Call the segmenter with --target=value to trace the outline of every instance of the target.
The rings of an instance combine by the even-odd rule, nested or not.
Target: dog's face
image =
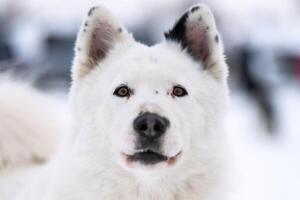
[[[220,118],[227,102],[226,69],[222,53],[222,47],[211,12],[204,6],[195,6],[183,15],[166,35],[166,41],[151,47],[146,46],[135,41],[104,8],[92,8],[83,24],[77,40],[76,53],[73,69],[73,84],[71,96],[73,101],[77,132],[76,139],[81,146],[82,150],[93,154],[93,160],[98,158],[109,162],[113,162],[129,170],[163,171],[193,162],[200,157],[205,163],[216,150],[218,137],[216,128],[220,122]]]

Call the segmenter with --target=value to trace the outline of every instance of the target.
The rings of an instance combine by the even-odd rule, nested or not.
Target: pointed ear
[[[227,77],[227,66],[224,60],[222,42],[216,27],[214,18],[212,13],[208,7],[204,5],[200,4],[192,7],[186,12],[183,15],[175,24],[173,28],[169,32],[165,33],[166,41],[171,41],[179,43],[183,49],[186,49],[187,51],[195,60],[203,65],[204,69],[209,70],[216,78],[221,79]]]
[[[118,43],[124,42],[129,36],[128,32],[121,26],[115,18],[109,11],[102,7],[94,7],[89,10],[86,18],[83,22],[77,37],[75,48],[75,57],[73,63],[72,75],[74,80],[82,77],[88,73],[97,66],[98,66],[101,61],[106,58],[108,54],[114,46]]]

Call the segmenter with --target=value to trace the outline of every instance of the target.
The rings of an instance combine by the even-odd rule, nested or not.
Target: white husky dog
[[[227,66],[224,60],[221,40],[211,11],[205,5],[196,5],[189,9],[165,35],[166,40],[159,44],[150,47],[137,42],[133,38],[106,9],[99,7],[92,8],[84,22],[78,35],[72,72],[73,82],[70,96],[73,112],[73,134],[67,145],[54,160],[43,166],[32,169],[23,176],[24,186],[16,188],[10,200],[174,200],[226,200],[224,192],[224,162],[225,158],[223,118],[228,102],[227,75]]]

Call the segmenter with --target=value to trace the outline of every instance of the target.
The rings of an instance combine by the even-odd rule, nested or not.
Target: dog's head
[[[220,126],[221,117],[227,101],[227,67],[224,61],[221,39],[217,31],[213,16],[208,8],[202,5],[197,5],[188,10],[165,35],[166,40],[159,44],[150,47],[137,42],[133,38],[105,8],[95,7],[91,9],[79,32],[75,49],[75,57],[73,65],[73,82],[71,97],[74,108],[75,124],[77,133],[76,141],[84,152],[95,160],[102,159],[101,163],[115,162],[129,170],[134,169],[166,171],[188,163],[193,166],[206,163],[215,158],[215,153],[221,136],[217,130]]]

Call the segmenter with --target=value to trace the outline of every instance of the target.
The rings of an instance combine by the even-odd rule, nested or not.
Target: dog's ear
[[[75,57],[73,63],[72,76],[73,74],[73,80],[84,76],[99,64],[108,54],[115,45],[119,43],[123,42],[130,37],[128,33],[119,23],[111,13],[106,9],[102,7],[94,7],[89,10],[86,18],[83,22],[77,37],[75,48]]]
[[[192,7],[182,15],[180,19],[176,22],[172,29],[168,32],[165,35],[167,41],[173,41],[179,43],[183,49],[186,49],[189,54],[198,62],[202,64],[205,69],[210,71],[217,79],[221,79],[227,75],[227,66],[224,61],[222,41],[218,32],[216,26],[213,14],[207,6],[201,4]]]

